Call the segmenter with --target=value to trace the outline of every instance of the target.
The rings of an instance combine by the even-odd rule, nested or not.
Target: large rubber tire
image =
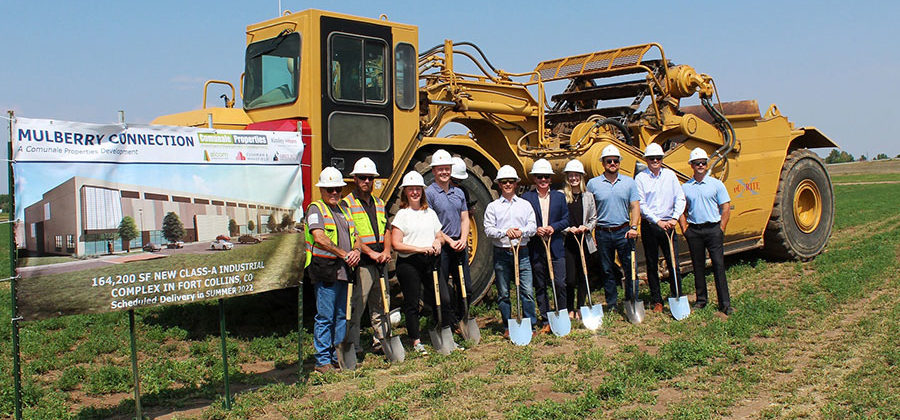
[[[478,302],[486,295],[493,281],[493,249],[491,241],[486,236],[483,230],[484,222],[484,212],[488,204],[499,196],[491,187],[492,183],[490,177],[486,176],[482,166],[475,164],[471,159],[463,157],[467,167],[468,178],[460,182],[461,186],[467,190],[471,200],[476,200],[474,212],[470,212],[470,234],[469,241],[471,254],[469,264],[470,264],[471,288],[469,295],[470,305]],[[430,158],[425,158],[417,161],[413,166],[415,170],[423,175],[426,185],[430,185],[434,181],[429,166]],[[396,214],[398,200],[394,199],[391,205],[391,214]]]
[[[806,149],[798,149],[789,154],[783,166],[772,212],[764,237],[765,251],[774,257],[809,261],[823,251],[831,234],[834,220],[834,194],[830,177],[821,159],[815,154]]]

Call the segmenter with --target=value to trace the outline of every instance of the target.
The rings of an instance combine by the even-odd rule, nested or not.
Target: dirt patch
[[[826,165],[827,171],[832,175],[866,174],[869,173],[896,173],[900,172],[900,159],[883,160],[862,162],[853,162],[838,164],[832,164]]]

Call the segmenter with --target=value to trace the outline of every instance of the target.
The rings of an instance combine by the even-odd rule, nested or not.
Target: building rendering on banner
[[[264,203],[253,203],[235,199],[112,182],[75,176],[43,194],[42,199],[25,208],[24,233],[24,249],[37,255],[52,254],[81,256],[108,253],[111,247],[116,251],[123,250],[123,240],[113,239],[124,217],[129,216],[133,219],[140,235],[125,246],[139,248],[148,243],[164,244],[163,219],[170,212],[177,213],[184,226],[184,242],[212,241],[219,235],[230,235],[229,226],[231,219],[236,222],[240,233],[268,233],[268,219],[272,216],[279,225],[284,215],[293,215],[294,210]],[[252,232],[247,225],[253,221]]]

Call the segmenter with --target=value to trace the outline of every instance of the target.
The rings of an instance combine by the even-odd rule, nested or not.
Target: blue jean
[[[316,298],[317,314],[315,315],[314,336],[315,362],[317,366],[321,366],[337,362],[336,346],[343,341],[346,331],[346,313],[347,283],[339,281],[330,282],[327,286],[323,280],[315,283],[314,287]]]
[[[614,307],[617,303],[618,294],[617,289],[618,280],[615,266],[615,257],[617,252],[625,278],[625,296],[626,300],[632,300],[633,296],[634,285],[631,281],[631,257],[630,253],[633,248],[634,241],[625,237],[630,228],[626,226],[618,230],[611,232],[600,229],[596,230],[596,237],[600,254],[601,262],[604,273],[604,282],[605,296],[607,304]]]
[[[511,306],[509,294],[510,282],[514,280],[514,263],[512,251],[510,249],[494,247],[494,259],[495,279],[498,291],[498,302],[501,314],[504,321],[511,319]],[[532,271],[527,248],[521,247],[519,254],[519,277],[520,281],[519,292],[521,304],[525,317],[530,318],[533,326],[537,326],[538,321],[535,311],[534,295],[532,281]]]

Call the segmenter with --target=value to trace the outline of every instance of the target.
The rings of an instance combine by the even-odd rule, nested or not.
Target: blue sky
[[[781,1],[731,2],[724,1],[490,2],[462,0],[449,2],[305,1],[281,0],[283,9],[322,8],[371,18],[384,13],[392,20],[418,26],[421,49],[440,44],[446,38],[476,42],[488,55],[495,66],[514,72],[531,70],[541,60],[649,42],[661,42],[668,58],[713,76],[723,100],[758,99],[763,112],[773,102],[798,126],[815,125],[853,155],[885,153],[895,157],[900,151],[892,126],[900,117],[895,101],[900,92],[894,69],[900,67],[900,24],[900,1]],[[276,16],[279,1],[158,1],[146,2],[3,1],[0,34],[4,51],[0,74],[0,110],[12,109],[20,116],[104,123],[117,121],[117,110],[125,110],[129,122],[146,123],[159,115],[200,108],[203,82],[208,79],[225,79],[237,84],[243,65],[246,26]],[[0,140],[8,139],[5,128]]]

